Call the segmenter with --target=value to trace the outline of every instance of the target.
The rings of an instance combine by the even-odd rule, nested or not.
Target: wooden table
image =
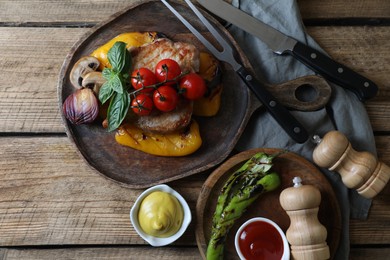
[[[62,62],[73,44],[93,26],[129,5],[132,0],[91,0],[87,1],[33,0],[0,0],[0,247],[0,259],[153,259],[199,259],[199,253],[195,243],[194,223],[180,240],[168,247],[154,248],[149,246],[136,234],[129,221],[129,210],[142,190],[123,188],[93,172],[78,155],[65,133],[57,103],[57,80]],[[308,31],[331,56],[375,81],[380,87],[379,95],[365,104],[369,114],[375,135],[379,159],[390,165],[390,24],[390,0],[324,0],[320,1],[298,0],[300,9]],[[351,259],[390,259],[390,184],[386,188],[374,201],[367,221],[352,220],[350,225]],[[184,196],[194,212],[197,197],[208,174],[199,174],[169,184]]]

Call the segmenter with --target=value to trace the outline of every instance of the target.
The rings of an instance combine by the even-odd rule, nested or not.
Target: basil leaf
[[[102,76],[108,81],[111,79],[114,74],[115,73],[111,70],[113,69],[108,68],[104,68],[102,72]]]
[[[120,94],[123,94],[124,90],[124,89],[120,75],[116,74],[110,79],[111,86],[113,90],[114,91]]]
[[[124,65],[121,71],[120,72],[124,75],[128,74],[129,72],[130,74],[130,70],[132,65],[132,57],[130,53],[125,46],[124,57]]]
[[[126,116],[130,106],[130,98],[128,94],[126,93],[121,94],[117,93],[114,93],[112,98],[111,99],[110,104],[108,110],[108,131],[113,131],[118,128],[123,121]]]
[[[129,79],[129,75],[131,67],[131,57],[130,53],[127,49],[125,43],[119,41],[114,44],[108,52],[107,56],[112,68],[103,70],[103,76],[107,81],[101,95],[99,94],[99,99],[106,101],[111,98],[108,110],[107,119],[108,117],[108,131],[112,131],[118,128],[125,118],[130,106],[130,97],[127,91],[127,87],[126,83]]]
[[[102,104],[103,104],[108,100],[109,100],[112,95],[114,92],[112,87],[110,81],[106,81],[102,86],[99,91],[99,99]]]
[[[131,62],[131,56],[127,49],[126,48],[126,43],[120,41],[115,43],[113,46],[108,52],[107,56],[110,63],[114,72],[121,73],[128,73],[128,70],[130,70]]]

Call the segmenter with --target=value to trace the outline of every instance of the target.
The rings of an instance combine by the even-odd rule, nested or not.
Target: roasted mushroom
[[[95,71],[91,72],[89,72],[89,73],[85,75],[82,81],[82,87],[84,87],[92,89],[96,96],[99,96],[99,93],[100,89],[102,86],[106,81],[101,72]]]
[[[84,57],[83,57],[76,62],[72,69],[70,73],[70,80],[73,86],[78,89],[82,88],[82,82],[84,77],[89,73],[94,71],[98,68],[100,64],[99,60],[94,57],[88,56]]]

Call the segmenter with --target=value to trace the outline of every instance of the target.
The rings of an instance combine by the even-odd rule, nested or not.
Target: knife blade
[[[243,11],[222,0],[197,0],[201,5],[214,14],[262,40],[273,52],[280,55],[285,54],[289,54],[307,66],[327,79],[355,93],[362,102],[375,96],[378,91],[377,85],[373,82],[360,74],[332,59],[311,47],[300,42],[295,39],[284,34],[272,27],[251,16]]]

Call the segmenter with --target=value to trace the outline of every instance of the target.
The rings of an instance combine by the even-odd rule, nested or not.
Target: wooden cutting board
[[[259,216],[269,218],[278,224],[285,233],[290,224],[289,217],[280,205],[279,200],[280,192],[286,188],[292,186],[292,179],[296,176],[300,176],[304,184],[309,184],[313,185],[319,189],[322,197],[318,216],[319,220],[326,228],[328,233],[327,240],[330,250],[332,258],[338,246],[340,238],[341,228],[341,214],[337,198],[330,184],[323,174],[311,163],[302,157],[294,153],[288,152],[274,159],[274,164],[273,168],[280,176],[282,181],[281,185],[277,190],[261,195],[259,199],[255,201],[235,224],[229,233],[225,245],[225,255],[226,259],[239,259],[234,246],[234,236],[240,225],[250,218]],[[203,186],[196,205],[196,239],[201,255],[205,259],[206,250],[211,230],[211,220],[213,215],[220,190],[230,175],[257,152],[264,152],[268,154],[274,154],[282,150],[276,149],[267,149],[253,149],[238,154],[229,159],[214,171],[208,178]]]

